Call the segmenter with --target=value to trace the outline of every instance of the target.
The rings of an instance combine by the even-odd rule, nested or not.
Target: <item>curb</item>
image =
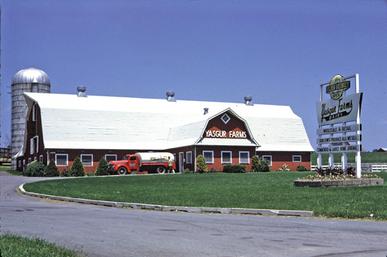
[[[206,214],[223,214],[246,215],[278,216],[308,217],[314,216],[313,211],[291,210],[282,210],[260,209],[238,208],[228,208],[206,207],[197,207],[177,206],[173,206],[150,204],[136,203],[120,202],[100,200],[95,200],[79,198],[75,198],[62,196],[57,196],[37,193],[29,192],[24,189],[24,184],[17,187],[17,191],[24,195],[46,199],[61,201],[95,205],[108,207],[125,208],[156,211],[175,212],[195,213]]]

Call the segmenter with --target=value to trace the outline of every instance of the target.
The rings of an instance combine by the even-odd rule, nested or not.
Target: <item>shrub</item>
[[[226,173],[244,173],[246,172],[245,167],[246,166],[240,165],[226,165],[224,166],[223,167],[223,172]]]
[[[107,161],[103,158],[101,158],[99,162],[98,168],[97,169],[95,173],[96,176],[109,175],[108,169],[108,165]]]
[[[55,164],[55,163],[52,159],[46,167],[45,166],[44,172],[44,176],[48,177],[52,177],[59,176],[59,172],[56,165]]]
[[[203,155],[198,155],[196,159],[196,163],[197,171],[200,173],[207,173],[208,171],[208,167],[206,163]]]
[[[290,171],[290,169],[286,163],[284,163],[279,170],[280,171]]]
[[[307,169],[302,165],[298,165],[300,166],[297,166],[296,170],[299,171],[307,171]]]
[[[252,171],[255,172],[269,172],[270,170],[270,168],[266,160],[263,159],[258,157],[259,156],[253,156],[252,159]]]
[[[85,175],[83,165],[80,160],[79,157],[76,157],[70,170],[70,175],[73,176],[83,176]]]
[[[24,175],[27,176],[36,177],[40,176],[44,176],[45,165],[42,163],[38,161],[34,161],[30,163],[27,166],[26,170],[24,171]]]

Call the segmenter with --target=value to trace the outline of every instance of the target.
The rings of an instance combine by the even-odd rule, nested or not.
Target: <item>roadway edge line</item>
[[[15,189],[24,195],[40,198],[60,201],[71,202],[109,207],[138,209],[155,211],[176,212],[198,213],[205,214],[222,214],[245,215],[279,216],[308,217],[313,217],[314,215],[313,211],[295,210],[284,210],[262,209],[238,208],[228,208],[206,207],[173,206],[162,205],[152,204],[136,203],[120,202],[79,198],[68,197],[62,196],[57,196],[45,194],[36,193],[27,191],[24,188],[25,182]]]

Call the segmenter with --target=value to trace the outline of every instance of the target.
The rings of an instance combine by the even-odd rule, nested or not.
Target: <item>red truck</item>
[[[127,159],[123,160],[111,161],[109,163],[109,169],[111,173],[120,175],[124,175],[129,173],[142,171],[146,171],[150,173],[156,173],[163,174],[169,170],[173,173],[175,172],[176,166],[173,154],[168,152],[138,152],[140,153],[130,154],[126,155]]]

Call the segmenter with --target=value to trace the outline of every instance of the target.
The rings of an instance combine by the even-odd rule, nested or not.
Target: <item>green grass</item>
[[[8,173],[12,175],[19,176],[23,175],[22,174],[21,172],[12,170],[10,166],[6,166],[0,165],[0,171],[3,171]]]
[[[52,244],[40,239],[31,239],[19,236],[8,234],[0,235],[0,256],[3,257],[77,257],[81,256],[72,251]]]
[[[127,176],[102,178],[98,177],[37,182],[25,185],[26,190],[40,193],[94,199],[155,204],[185,206],[228,207],[300,210],[313,210],[316,215],[333,217],[362,218],[369,217],[371,213],[378,219],[387,220],[387,185],[370,187],[332,188],[297,188],[293,186],[293,180],[311,174],[310,172],[271,172],[269,173],[225,174],[199,174],[164,176]],[[387,180],[387,173],[379,173],[383,178]]]
[[[387,152],[362,152],[361,155],[362,163],[387,163]],[[311,161],[312,165],[316,165],[317,163],[317,153],[313,152],[311,155]],[[341,154],[335,152],[334,157],[334,162],[336,163],[340,163],[341,161]],[[353,163],[355,162],[355,153],[349,153],[348,156],[348,162]],[[327,165],[328,163],[328,154],[324,154],[322,155],[323,159],[323,165]]]

